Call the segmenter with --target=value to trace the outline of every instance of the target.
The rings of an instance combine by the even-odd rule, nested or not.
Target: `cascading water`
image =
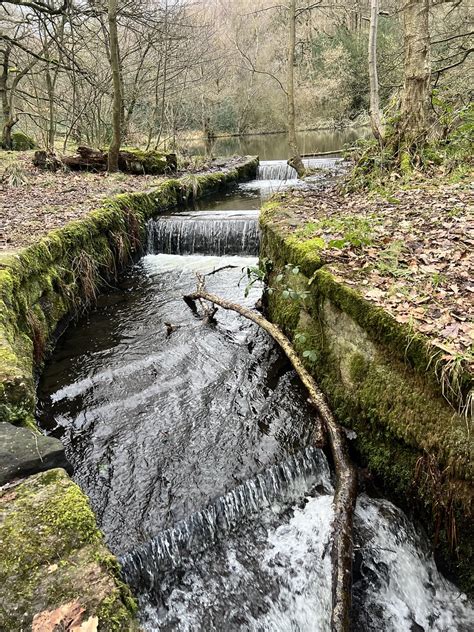
[[[257,171],[257,180],[269,180],[273,181],[296,180],[298,176],[296,170],[283,160],[274,160],[270,161],[261,161]],[[333,169],[341,162],[341,158],[309,158],[302,161],[306,169]]]
[[[292,180],[297,179],[297,173],[295,169],[289,165],[288,165],[286,161],[279,161],[275,160],[273,161],[261,161],[258,167],[257,174],[257,180]]]
[[[257,172],[257,179],[240,185],[240,190],[245,191],[250,191],[258,194],[262,200],[263,200],[280,191],[290,188],[304,188],[308,186],[316,186],[316,183],[323,185],[327,182],[328,176],[338,170],[343,162],[341,158],[312,158],[302,160],[305,167],[315,172],[305,180],[298,179],[296,170],[287,164],[286,160],[280,160],[262,161],[259,166]]]
[[[187,308],[181,298],[195,287],[195,273],[207,274],[208,290],[252,307],[261,292],[255,285],[245,297],[245,268],[255,264],[258,245],[258,230],[251,195],[263,194],[264,179],[239,187],[234,198],[226,197],[221,208],[214,201],[201,211],[163,216],[149,223],[149,253],[124,278],[120,286],[100,298],[98,308],[70,329],[61,342],[43,376],[40,391],[40,417],[45,428],[63,439],[75,478],[88,495],[110,547],[120,557],[127,579],[139,598],[142,627],[148,631],[200,631],[327,632],[331,610],[331,561],[326,553],[332,515],[332,482],[325,454],[310,445],[318,423],[295,376],[267,335],[231,312],[218,311],[216,326],[204,326]],[[424,542],[403,514],[387,501],[359,497],[355,517],[354,632],[448,632],[468,632],[474,609],[454,586],[440,576]],[[282,167],[263,165],[271,177]],[[293,186],[293,180],[279,180],[280,185]],[[231,209],[233,198],[244,210]]]
[[[219,497],[204,509],[189,516],[121,559],[122,565],[127,582],[139,591],[159,589],[160,576],[166,569],[179,567],[189,556],[196,554],[207,547],[225,532],[234,528],[243,520],[251,515],[278,504],[291,502],[294,498],[312,488],[318,486],[326,491],[330,490],[328,465],[321,451],[309,446],[302,452],[268,468],[253,478],[249,479],[223,496]]]
[[[148,220],[148,252],[184,255],[202,253],[222,256],[227,255],[257,255],[259,246],[258,214],[252,211],[242,212],[227,211],[219,213],[198,213],[186,215],[179,214]]]

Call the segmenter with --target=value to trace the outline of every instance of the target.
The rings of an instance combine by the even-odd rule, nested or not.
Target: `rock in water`
[[[57,439],[38,434],[27,428],[18,427],[6,422],[0,422],[0,486],[13,479],[59,467],[67,469],[71,469],[67,461],[61,441]]]

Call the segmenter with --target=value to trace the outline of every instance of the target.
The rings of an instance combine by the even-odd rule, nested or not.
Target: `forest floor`
[[[400,323],[408,323],[416,331],[427,335],[433,344],[441,350],[447,360],[460,361],[467,368],[474,369],[474,216],[474,190],[472,182],[436,184],[435,180],[427,180],[405,187],[391,187],[390,194],[344,193],[335,185],[323,190],[295,191],[285,194],[285,217],[281,217],[282,227],[301,241],[314,240],[315,247],[323,247],[322,256],[327,266],[336,277],[361,292],[366,299],[385,309]]]
[[[37,169],[32,163],[33,151],[23,152],[8,152],[0,151],[0,251],[12,251],[33,243],[50,231],[82,217],[95,208],[106,198],[121,193],[144,191],[160,184],[167,176],[162,177],[143,175],[138,176],[121,173],[114,174],[70,171],[60,171],[53,173]],[[236,159],[225,160],[215,160],[208,163],[196,162],[190,159],[183,170],[177,174],[178,177],[188,173],[200,173],[216,171],[232,166]]]

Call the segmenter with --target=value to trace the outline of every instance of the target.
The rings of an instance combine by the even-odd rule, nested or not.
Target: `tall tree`
[[[410,149],[423,145],[426,140],[430,122],[431,98],[431,72],[429,18],[429,0],[403,0],[404,46],[404,81],[399,126],[400,146]]]
[[[109,147],[108,158],[108,172],[114,172],[118,171],[118,160],[121,141],[122,121],[122,84],[120,74],[120,59],[117,24],[118,0],[108,0],[108,20],[109,32],[110,64],[112,73],[113,87],[112,120],[112,139]]]
[[[298,147],[296,135],[295,106],[294,77],[295,58],[296,36],[296,0],[290,0],[288,20],[289,31],[287,69],[287,106],[288,128],[288,142],[290,155],[288,163],[296,170],[300,178],[304,174],[305,170]]]
[[[380,108],[379,87],[377,60],[377,41],[378,27],[379,5],[379,0],[371,0],[370,26],[369,33],[369,44],[368,49],[369,71],[370,93],[370,118],[372,130],[375,137],[381,142],[384,137],[384,127]]]

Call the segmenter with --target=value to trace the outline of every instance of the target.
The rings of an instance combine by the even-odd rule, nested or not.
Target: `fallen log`
[[[334,514],[329,545],[331,553],[332,569],[332,603],[331,632],[348,632],[350,627],[350,617],[352,586],[352,536],[353,516],[357,494],[357,483],[356,472],[349,458],[344,430],[336,421],[322,392],[311,375],[307,371],[290,341],[279,328],[259,313],[210,293],[205,288],[204,277],[198,276],[197,291],[182,297],[195,314],[199,313],[195,301],[206,301],[227,310],[234,311],[260,326],[275,340],[287,356],[308,392],[309,400],[325,424],[336,473],[336,487],[333,504]],[[209,310],[205,315],[209,320]],[[213,308],[212,317],[216,314]]]
[[[102,172],[107,170],[108,162],[108,156],[107,152],[84,146],[79,146],[74,155],[64,155],[59,157],[53,154],[42,151],[36,151],[32,162],[38,168],[55,171],[63,167],[73,170],[80,170]],[[175,172],[177,168],[177,158],[175,153],[165,154],[155,151],[144,151],[136,149],[128,149],[119,151],[118,165],[120,171],[136,175],[160,175]]]

